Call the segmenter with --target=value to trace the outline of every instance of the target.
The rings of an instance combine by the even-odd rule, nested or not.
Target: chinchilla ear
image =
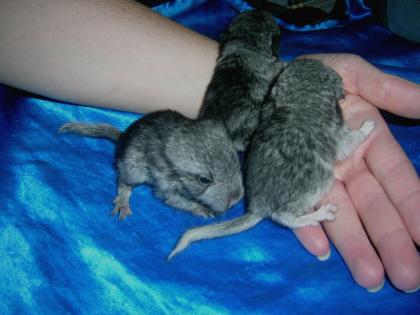
[[[231,41],[237,39],[241,39],[243,35],[244,36],[243,32],[241,32],[241,25],[237,23],[235,23],[235,17],[234,19],[231,23],[227,29],[220,34],[220,42],[223,44],[227,42],[227,41]]]
[[[176,173],[181,173],[200,174],[203,169],[202,161],[200,161],[197,150],[195,147],[200,144],[194,144],[188,136],[184,136],[174,133],[169,138],[164,150],[164,154],[167,161],[169,165],[173,168]]]

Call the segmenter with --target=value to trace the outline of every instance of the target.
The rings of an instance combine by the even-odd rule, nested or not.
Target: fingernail
[[[367,289],[368,292],[373,293],[380,291],[383,288],[385,280],[383,280],[381,284],[378,286],[374,288]]]
[[[416,292],[420,289],[420,285],[418,286],[416,286],[418,287],[412,290],[407,290],[403,292],[407,293],[412,293]]]
[[[328,260],[331,254],[331,253],[330,249],[324,256],[317,256],[317,259],[320,261],[324,261]]]

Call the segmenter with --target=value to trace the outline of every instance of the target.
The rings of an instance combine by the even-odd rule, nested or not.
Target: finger
[[[307,55],[303,58],[313,58],[321,60],[323,63],[331,67],[339,73],[343,79],[345,90],[349,93],[360,96],[369,102],[380,108],[401,116],[412,118],[420,118],[420,85],[393,75],[386,74],[359,56],[351,54],[320,54],[316,55]]]
[[[356,282],[361,286],[370,290],[381,288],[384,281],[384,270],[382,265],[364,230],[353,204],[348,195],[342,183],[337,180],[333,188],[322,201],[323,204],[328,203],[336,205],[339,209],[336,213],[336,220],[333,222],[324,222],[323,225],[325,231],[340,253],[349,269]]]
[[[410,191],[410,187],[418,187],[418,179],[414,169],[404,169],[399,167],[397,172],[388,177],[384,175],[380,176],[378,172],[375,176],[383,182],[379,182],[369,173],[382,197],[388,210],[392,216],[384,212],[384,218],[396,218],[388,231],[383,224],[381,229],[381,224],[372,222],[371,226],[366,226],[366,230],[370,233],[378,228],[380,233],[392,233],[402,227],[401,232],[394,232],[400,236],[393,236],[381,246],[382,250],[381,258],[384,263],[386,271],[395,275],[390,279],[395,283],[400,283],[398,287],[411,286],[405,278],[410,277],[415,280],[418,275],[419,270],[417,253],[396,209],[394,205],[399,204],[397,198],[407,196],[406,201],[400,202],[401,208],[401,215],[409,228],[418,231],[418,203],[413,202],[417,197],[418,193]],[[342,104],[343,113],[347,123],[353,128],[360,126],[362,121],[366,119],[373,119],[377,124],[377,128],[367,141],[367,150],[365,154],[369,162],[369,167],[380,171],[387,168],[385,163],[393,158],[393,154],[406,157],[390,134],[388,128],[377,110],[371,105],[358,97],[348,97]],[[354,154],[346,162],[353,166],[360,165],[359,154]],[[344,172],[347,185],[349,179],[356,176],[353,167],[350,172]],[[360,206],[355,203],[364,196],[356,195],[353,190],[352,199],[360,210]],[[367,193],[362,180],[358,188],[362,192]],[[373,204],[368,208],[376,211],[381,210],[378,205]],[[394,247],[389,244],[395,242],[402,242],[401,246]],[[400,254],[391,251],[397,248],[401,250]],[[400,274],[403,269],[407,271],[406,275]],[[381,185],[386,188],[387,197]],[[389,147],[385,150],[381,150],[382,146]],[[393,196],[392,204],[388,196]],[[364,199],[370,199],[367,194]],[[393,143],[394,147],[388,146]],[[409,265],[406,269],[404,264]],[[395,271],[388,271],[395,268]],[[380,138],[385,136],[385,140]],[[408,187],[404,183],[409,183]]]
[[[299,241],[304,247],[305,249],[322,261],[328,259],[330,255],[330,251],[329,244],[327,237],[324,232],[321,226],[310,226],[306,227],[292,229],[295,235]]]
[[[348,96],[342,104],[343,114],[348,125],[352,128],[358,128],[364,120],[369,119],[374,120],[376,124],[376,129],[373,133],[362,146],[366,148],[364,155],[368,166],[372,173],[376,177],[390,199],[399,212],[411,236],[416,243],[420,246],[420,183],[416,171],[407,157],[389,130],[385,122],[377,109],[360,98],[352,96]],[[352,165],[357,164],[360,160],[361,152],[359,149],[355,155],[351,156]]]
[[[398,115],[410,118],[420,118],[420,86],[416,84],[396,76],[386,74],[371,65],[364,60],[360,58],[359,65],[355,67],[357,74],[355,81],[357,85],[358,94],[369,102],[380,108]]]
[[[420,184],[419,179],[413,166],[405,154],[388,129],[376,136],[366,153],[366,161],[369,168],[384,189],[391,200],[401,215],[410,234],[415,242],[420,246]]]
[[[420,259],[414,244],[399,215],[398,212],[388,198],[385,192],[377,180],[369,171],[364,162],[360,162],[358,170],[354,170],[353,174],[347,173],[345,179],[345,184],[348,191],[366,230],[373,244],[377,250],[383,263],[385,269],[390,279],[396,287],[402,290],[414,290],[420,283]]]

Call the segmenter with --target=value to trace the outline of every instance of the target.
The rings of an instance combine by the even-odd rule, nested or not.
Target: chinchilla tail
[[[248,213],[240,217],[229,221],[224,222],[200,227],[191,229],[186,231],[182,236],[170,254],[167,259],[169,260],[184,250],[193,242],[205,239],[210,239],[229,235],[236,234],[251,228],[263,219],[263,217]]]
[[[105,138],[115,142],[118,140],[121,134],[121,131],[114,127],[110,125],[106,124],[90,124],[74,122],[70,122],[65,124],[60,127],[59,132],[65,133],[67,132],[72,133],[76,133],[92,137]]]

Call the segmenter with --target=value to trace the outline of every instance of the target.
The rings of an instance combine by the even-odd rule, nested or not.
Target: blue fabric
[[[209,221],[170,208],[154,197],[149,187],[141,186],[135,190],[132,199],[133,216],[122,222],[110,216],[116,186],[113,165],[113,145],[109,142],[70,135],[59,135],[56,131],[61,124],[70,120],[111,123],[123,129],[139,116],[134,114],[65,104],[22,92],[0,85],[0,199],[2,207],[0,213],[0,314],[283,314],[374,314],[420,314],[420,293],[404,294],[398,291],[387,280],[383,290],[375,294],[369,294],[355,283],[335,248],[328,262],[320,262],[305,251],[289,231],[270,222],[264,222],[239,235],[195,244],[168,264],[165,259],[181,233],[190,227],[204,224]],[[282,57],[289,60],[302,53],[339,52],[358,53],[383,70],[420,83],[420,52],[417,46],[399,38],[365,18],[356,20],[344,27],[305,33],[285,31],[281,49]],[[179,1],[174,4],[159,6],[158,11],[193,29],[215,38],[237,12],[238,1]],[[391,129],[414,165],[420,172],[420,124],[389,117]],[[221,219],[237,216],[244,211],[242,202]]]
[[[229,6],[235,11],[240,12],[252,9],[252,6],[248,3],[242,0],[227,0],[223,1],[217,0],[210,1],[200,0],[192,1],[178,0],[165,3],[155,8],[156,11],[170,18],[176,19],[180,17],[184,18],[183,14],[187,12],[190,17],[190,20],[184,20],[186,24],[190,27],[198,23],[206,23],[213,26],[212,21],[208,19],[207,14],[216,8],[218,18],[221,18],[219,9]],[[339,20],[329,20],[312,25],[297,26],[288,23],[277,18],[278,23],[284,28],[295,31],[306,31],[331,28],[332,27],[339,27],[358,20],[363,19],[371,15],[371,11],[365,4],[363,0],[353,1],[355,0],[345,0],[346,18]],[[204,19],[196,19],[195,14],[205,14]],[[223,25],[219,24],[211,33],[212,34]]]

